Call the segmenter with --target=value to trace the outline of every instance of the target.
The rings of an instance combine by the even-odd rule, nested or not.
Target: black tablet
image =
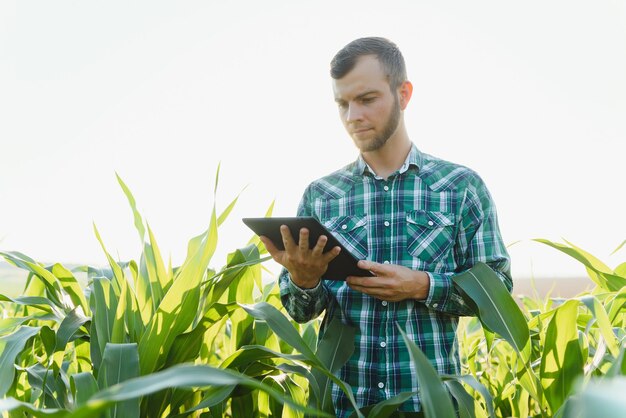
[[[244,218],[241,220],[259,236],[263,235],[270,239],[275,246],[280,250],[285,250],[280,231],[280,225],[288,225],[295,242],[299,243],[299,232],[301,228],[307,228],[309,231],[309,247],[312,248],[316,243],[320,235],[325,235],[328,239],[325,247],[324,252],[328,251],[336,246],[342,247],[339,255],[330,262],[327,270],[321,278],[328,280],[344,280],[349,276],[375,276],[370,271],[361,269],[357,265],[358,259],[354,256],[314,217],[276,217],[272,218]]]

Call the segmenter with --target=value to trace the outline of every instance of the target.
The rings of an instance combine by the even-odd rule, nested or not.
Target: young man
[[[376,277],[350,277],[345,281],[320,281],[329,263],[338,253],[338,246],[323,254],[326,237],[321,237],[313,248],[308,247],[308,231],[304,229],[299,232],[299,242],[294,242],[286,225],[281,228],[285,250],[280,252],[267,238],[262,240],[275,260],[285,267],[279,279],[282,302],[291,316],[298,322],[306,322],[318,316],[336,300],[344,324],[355,327],[355,351],[339,372],[339,377],[351,385],[359,407],[374,404],[400,393],[417,391],[415,372],[407,349],[397,329],[398,324],[427,356],[440,374],[452,374],[460,372],[455,333],[459,315],[473,315],[451,283],[453,276],[470,268],[477,262],[485,262],[496,272],[506,286],[511,290],[510,260],[500,235],[494,203],[481,178],[473,170],[422,153],[411,141],[406,130],[403,113],[411,99],[412,85],[407,79],[404,60],[396,45],[383,38],[362,38],[352,42],[339,51],[331,62],[333,89],[341,120],[360,152],[355,162],[310,184],[304,193],[297,215],[316,217],[359,259],[359,266],[374,273]],[[338,417],[350,416],[352,408],[346,396],[336,386],[333,390],[333,400]],[[418,396],[402,405],[400,411],[415,412],[421,410]]]

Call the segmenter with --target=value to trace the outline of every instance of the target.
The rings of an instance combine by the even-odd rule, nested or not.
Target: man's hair
[[[331,62],[331,77],[334,79],[340,79],[353,69],[360,56],[373,55],[377,58],[386,74],[391,89],[394,90],[400,86],[407,78],[405,62],[403,57],[398,47],[392,42],[387,39],[380,37],[367,37],[354,40],[342,48],[334,57]]]

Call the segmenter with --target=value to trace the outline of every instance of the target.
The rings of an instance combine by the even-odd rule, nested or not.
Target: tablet
[[[357,265],[358,259],[353,255],[314,217],[275,217],[273,218],[244,218],[241,220],[259,236],[263,235],[270,239],[275,246],[280,250],[284,250],[284,246],[280,230],[280,225],[288,225],[296,245],[299,241],[299,232],[301,228],[307,228],[309,231],[309,247],[312,248],[316,243],[320,235],[325,235],[328,239],[324,249],[324,253],[338,245],[341,249],[340,253],[330,262],[327,270],[322,277],[322,279],[343,281],[349,276],[365,276],[369,277],[374,276],[370,271],[361,269]]]

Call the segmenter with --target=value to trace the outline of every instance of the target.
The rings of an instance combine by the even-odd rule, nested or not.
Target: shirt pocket
[[[411,255],[420,259],[425,262],[430,263],[436,262],[446,254],[454,244],[454,236],[456,217],[454,213],[423,211],[425,210],[414,210],[406,213],[407,233],[407,250]]]
[[[358,259],[366,259],[368,255],[367,215],[352,215],[350,216],[341,216],[329,218],[322,220],[323,224],[330,233],[353,255]]]

